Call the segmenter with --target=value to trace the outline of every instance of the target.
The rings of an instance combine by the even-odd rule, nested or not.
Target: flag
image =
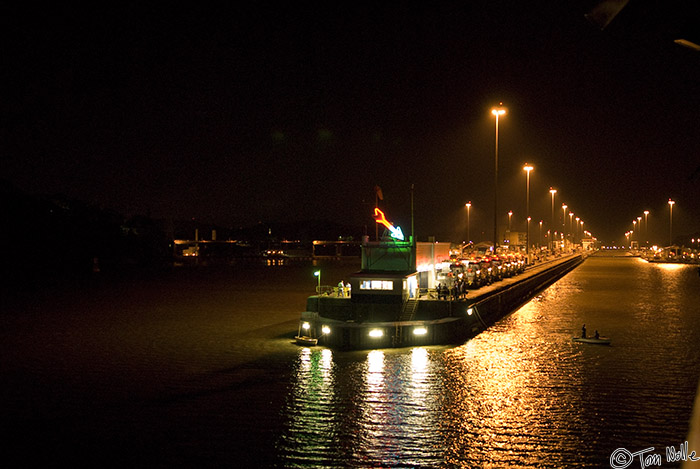
[[[382,190],[377,184],[374,189],[376,195],[379,200],[383,200],[383,195]]]

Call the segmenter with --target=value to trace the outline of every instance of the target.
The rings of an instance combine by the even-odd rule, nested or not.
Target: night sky
[[[700,231],[700,52],[674,44],[673,39],[700,30],[691,2],[659,2],[663,8],[632,0],[603,30],[584,16],[596,2],[548,2],[431,2],[421,6],[405,2],[299,4],[284,7],[271,2],[244,2],[240,6],[115,4],[75,9],[63,5],[2,11],[2,179],[30,194],[59,193],[128,214],[144,214],[163,219],[195,219],[232,226],[322,218],[350,225],[366,225],[373,234],[374,186],[382,187],[386,216],[410,233],[412,184],[417,239],[435,236],[440,240],[460,241],[466,237],[466,201],[472,201],[470,224],[473,240],[490,239],[493,228],[493,185],[495,121],[489,110],[502,101],[509,113],[499,121],[499,219],[505,226],[513,209],[513,229],[524,230],[526,182],[523,164],[531,163],[530,202],[533,219],[551,223],[550,185],[557,189],[555,216],[561,218],[563,201],[600,240],[621,242],[635,219],[649,209],[650,238],[668,241],[668,198],[674,198],[673,228],[678,234]]]

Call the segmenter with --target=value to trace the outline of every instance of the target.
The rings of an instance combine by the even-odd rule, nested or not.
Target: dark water
[[[316,284],[311,263],[278,266],[248,265],[227,269],[181,271],[161,278],[101,286],[3,306],[1,341],[2,421],[4,455],[21,458],[26,464],[66,462],[117,466],[431,467],[610,467],[610,455],[619,447],[633,452],[654,446],[658,454],[685,441],[700,369],[700,278],[695,267],[648,264],[636,258],[591,258],[513,314],[463,345],[347,352],[293,345],[299,314]],[[590,334],[596,329],[613,340],[610,347],[572,343],[585,321]],[[335,284],[358,266],[324,264],[323,283]]]

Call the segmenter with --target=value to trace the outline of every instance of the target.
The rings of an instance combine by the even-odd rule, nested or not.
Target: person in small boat
[[[599,339],[600,337],[599,333],[596,329],[595,334],[595,339]]]
[[[584,323],[582,327],[582,332],[581,336],[582,338],[586,338],[586,327]]]

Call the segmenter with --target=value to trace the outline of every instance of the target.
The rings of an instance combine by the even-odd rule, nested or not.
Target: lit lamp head
[[[314,271],[313,274],[316,278],[317,276],[317,294],[320,298],[321,292],[321,270],[316,270],[318,271]]]

